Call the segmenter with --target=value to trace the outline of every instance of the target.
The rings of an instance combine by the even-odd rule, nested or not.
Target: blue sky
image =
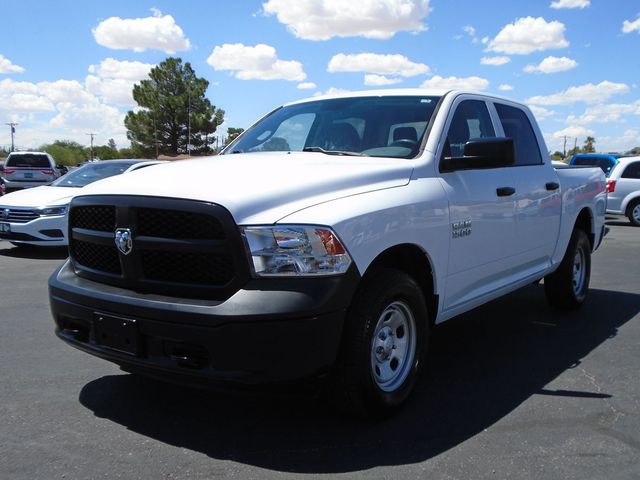
[[[95,2],[64,0],[54,2],[1,0],[4,24],[0,32],[0,147],[10,145],[8,122],[17,122],[15,143],[20,148],[32,148],[55,139],[68,139],[89,144],[88,132],[96,132],[97,145],[113,137],[120,148],[128,145],[122,117],[135,105],[129,93],[133,84],[141,80],[152,66],[173,55],[191,63],[197,74],[211,82],[207,94],[213,104],[226,110],[224,127],[247,127],[259,117],[281,103],[333,91],[401,87],[468,88],[499,94],[528,103],[538,118],[550,150],[562,150],[565,135],[569,147],[583,142],[587,135],[595,136],[597,151],[624,151],[640,144],[640,0],[486,0],[241,0],[123,1]]]

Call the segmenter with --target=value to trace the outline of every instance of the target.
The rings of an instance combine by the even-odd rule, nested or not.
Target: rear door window
[[[543,164],[538,143],[535,134],[527,116],[521,109],[502,104],[495,104],[496,109],[504,130],[506,137],[513,139],[516,156],[515,162],[515,166],[532,165],[538,165]]]
[[[621,176],[621,178],[637,179],[640,179],[640,162],[636,162],[629,164],[625,169]]]
[[[19,155],[10,155],[6,162],[6,166],[17,167],[40,168],[51,168],[48,157],[42,154],[21,154]]]

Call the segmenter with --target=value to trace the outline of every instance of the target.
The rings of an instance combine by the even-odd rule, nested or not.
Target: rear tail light
[[[40,171],[46,175],[53,175],[54,173],[53,169],[44,169]]]
[[[13,174],[15,173],[15,169],[11,168],[9,168],[5,167],[4,169],[4,173],[7,174]]]
[[[613,180],[609,179],[608,181],[607,179],[607,191],[608,193],[612,193],[615,191],[616,181],[617,180]]]

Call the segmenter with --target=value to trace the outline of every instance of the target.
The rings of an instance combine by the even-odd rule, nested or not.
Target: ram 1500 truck
[[[554,307],[577,308],[585,301],[589,286],[591,254],[602,241],[607,188],[601,168],[554,169],[540,130],[528,107],[503,98],[462,91],[389,90],[353,93],[299,101],[275,109],[233,141],[219,156],[183,161],[108,179],[89,186],[71,202],[69,222],[70,259],[49,278],[50,300],[58,337],[74,347],[117,364],[124,370],[184,383],[252,385],[326,376],[330,396],[339,406],[366,414],[380,414],[400,405],[411,392],[425,361],[432,326],[542,278],[547,298]]]

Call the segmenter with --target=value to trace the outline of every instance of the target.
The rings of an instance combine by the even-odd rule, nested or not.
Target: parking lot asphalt
[[[532,285],[442,325],[435,330],[428,369],[408,405],[394,417],[382,421],[366,422],[338,416],[312,394],[299,394],[241,396],[189,389],[125,374],[111,364],[70,348],[55,337],[47,297],[47,277],[63,260],[67,252],[19,249],[0,241],[0,479],[170,478],[175,479],[236,478],[299,478],[302,474],[335,478],[524,479],[631,479],[640,477],[640,228],[631,227],[624,219],[608,219],[610,233],[594,256],[589,300],[579,312],[559,313],[546,306],[542,285]]]

